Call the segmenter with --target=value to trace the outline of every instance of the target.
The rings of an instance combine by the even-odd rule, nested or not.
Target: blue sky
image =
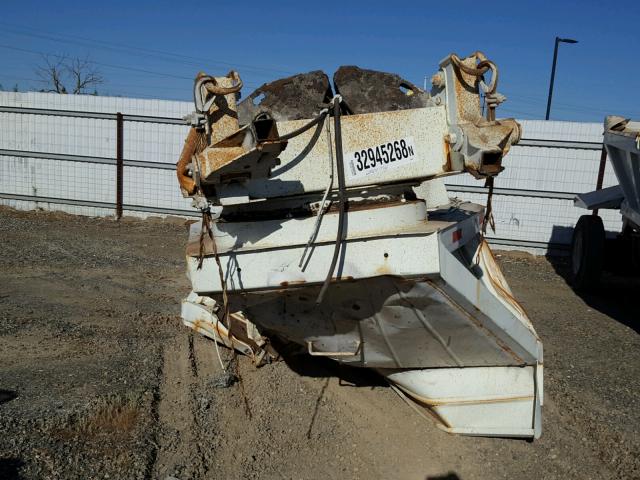
[[[480,49],[501,68],[499,90],[509,99],[498,111],[500,116],[523,118],[544,118],[555,35],[580,40],[576,45],[563,44],[560,48],[551,119],[601,122],[606,113],[640,118],[640,1],[473,2],[363,1],[322,2],[284,1],[258,2],[120,1],[60,1],[4,0],[0,20],[0,82],[7,90],[17,83],[21,91],[42,87],[34,71],[43,53],[84,57],[89,55],[107,82],[98,88],[100,94],[187,100],[191,99],[192,79],[200,69],[212,74],[224,74],[232,67],[238,70],[245,82],[245,95],[262,83],[295,73],[321,68],[330,75],[340,65],[346,64],[394,72],[417,84],[437,70],[438,62],[452,51],[464,55]]]

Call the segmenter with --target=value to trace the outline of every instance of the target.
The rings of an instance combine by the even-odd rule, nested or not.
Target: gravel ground
[[[601,296],[579,297],[565,283],[566,265],[523,254],[502,252],[498,258],[515,293],[529,313],[545,347],[545,396],[543,438],[534,442],[448,435],[417,415],[375,375],[338,367],[334,363],[296,356],[256,369],[246,359],[222,350],[223,357],[234,364],[241,381],[226,385],[211,342],[180,325],[178,300],[190,290],[184,274],[183,253],[186,231],[182,221],[97,219],[0,208],[0,478],[112,478],[402,478],[456,480],[496,478],[640,478],[640,421],[637,399],[640,383],[640,310],[634,301],[640,292],[638,280],[607,277]]]

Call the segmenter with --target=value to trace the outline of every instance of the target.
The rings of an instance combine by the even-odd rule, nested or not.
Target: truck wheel
[[[571,247],[572,273],[573,287],[579,290],[587,290],[592,289],[597,286],[603,269],[605,251],[605,233],[602,220],[599,216],[589,215],[583,215],[579,219],[574,230]]]

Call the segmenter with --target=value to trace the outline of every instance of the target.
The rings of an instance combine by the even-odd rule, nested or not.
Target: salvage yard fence
[[[62,210],[68,213],[95,216],[120,215],[175,215],[189,217],[199,216],[199,212],[191,208],[191,201],[181,196],[175,176],[175,165],[189,128],[181,118],[194,109],[190,102],[28,92],[0,92],[0,204],[22,209]],[[503,248],[529,249],[539,253],[567,250],[577,218],[586,212],[573,206],[574,194],[592,190],[596,187],[602,151],[602,124],[594,123],[522,120],[523,138],[511,151],[504,161],[505,171],[496,179],[493,204],[496,232],[489,232],[488,241]],[[445,178],[450,196],[485,204],[487,192],[482,183],[466,174]],[[620,231],[621,219],[617,211],[600,211],[608,231]],[[616,184],[615,176],[610,168],[605,170],[601,184],[605,187]]]

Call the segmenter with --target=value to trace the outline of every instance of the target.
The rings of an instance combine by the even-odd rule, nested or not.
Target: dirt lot
[[[450,436],[415,414],[393,391],[372,374],[335,368],[331,362],[295,359],[255,369],[244,357],[236,362],[241,381],[225,388],[213,343],[181,326],[178,315],[180,298],[188,292],[182,253],[186,232],[182,222],[95,219],[1,209],[0,220],[0,478],[373,478],[457,479],[518,478],[640,478],[640,417],[637,400],[640,389],[640,315],[638,281],[608,278],[601,296],[579,298],[567,285],[562,276],[566,266],[524,254],[502,253],[499,258],[513,289],[529,313],[545,347],[545,399],[543,437],[536,442]],[[222,351],[226,360],[233,360],[230,352]]]

